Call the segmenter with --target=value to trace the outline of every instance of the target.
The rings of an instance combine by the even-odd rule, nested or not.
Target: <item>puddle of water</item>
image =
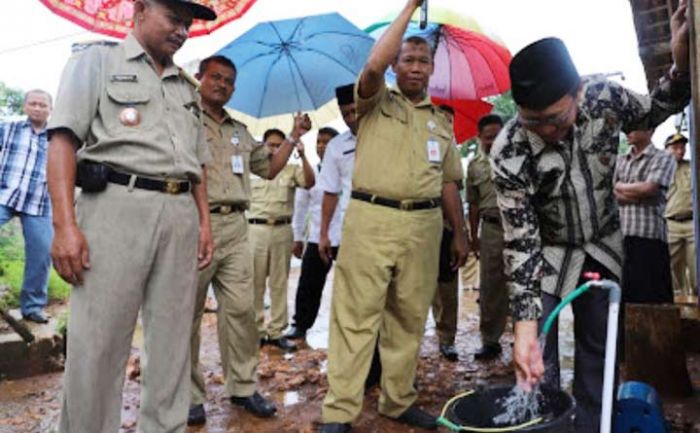
[[[295,405],[299,403],[300,399],[299,393],[295,391],[289,391],[284,394],[283,403],[284,406],[286,407]]]

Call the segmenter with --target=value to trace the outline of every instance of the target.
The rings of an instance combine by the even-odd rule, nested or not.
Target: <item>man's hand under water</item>
[[[515,369],[517,384],[519,387],[528,392],[536,385],[540,382],[544,374],[544,367],[542,350],[539,343],[538,336],[538,326],[537,321],[521,321],[515,323],[515,340],[513,350],[513,360]]]

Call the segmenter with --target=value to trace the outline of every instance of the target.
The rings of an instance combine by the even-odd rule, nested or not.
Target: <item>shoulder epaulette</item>
[[[228,115],[234,123],[240,125],[245,128],[247,129],[247,125],[244,123],[235,118],[235,112],[231,109],[228,107],[224,107],[224,109]]]
[[[93,41],[89,41],[73,43],[71,46],[71,51],[73,54],[81,52],[88,48],[96,46],[115,47],[119,44],[118,42],[109,40],[95,40]]]
[[[196,88],[198,89],[200,85],[199,81],[193,76],[182,68],[179,68],[180,76]]]

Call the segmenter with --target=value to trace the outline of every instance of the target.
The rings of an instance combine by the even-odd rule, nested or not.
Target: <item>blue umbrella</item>
[[[374,40],[339,14],[327,14],[279,21],[260,23],[220,50],[217,54],[226,56],[236,64],[238,71],[236,82],[236,92],[227,106],[257,118],[299,111],[311,111],[319,108],[334,98],[336,87],[354,82],[365,63]]]

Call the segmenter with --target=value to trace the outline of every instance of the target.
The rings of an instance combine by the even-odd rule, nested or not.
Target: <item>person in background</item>
[[[224,381],[224,393],[232,404],[240,406],[257,417],[270,417],[276,413],[276,407],[256,390],[257,384],[256,372],[259,360],[259,333],[255,322],[253,276],[253,259],[245,210],[249,207],[251,194],[250,179],[252,175],[273,178],[285,167],[290,156],[299,143],[299,137],[310,129],[310,123],[305,116],[296,116],[293,130],[273,155],[267,147],[253,139],[246,126],[233,118],[224,106],[234,94],[237,69],[235,63],[223,56],[213,56],[203,60],[199,66],[200,93],[203,107],[202,117],[209,150],[212,155],[207,195],[209,212],[211,216],[213,238],[217,247],[211,266],[199,273],[190,343],[191,357],[191,394],[187,425],[200,425],[206,423],[206,382],[199,368],[200,330],[208,290],[211,285],[218,304],[217,315],[217,330]]]
[[[688,140],[681,134],[677,133],[669,136],[665,142],[666,151],[672,154],[676,160],[677,166],[673,181],[668,190],[666,211],[664,215],[668,226],[668,239],[673,287],[675,294],[686,296],[697,295],[696,249],[695,243],[693,217],[691,163],[683,158]]]
[[[627,133],[630,148],[627,153],[618,156],[614,180],[614,192],[619,208],[624,250],[622,282],[623,301],[638,303],[673,303],[673,295],[666,221],[664,215],[666,208],[666,195],[673,178],[676,166],[675,158],[669,153],[655,147],[652,142],[653,129],[637,129]]]
[[[295,300],[295,312],[292,325],[285,336],[289,339],[305,339],[307,331],[313,326],[319,311],[323,289],[332,264],[322,261],[318,248],[321,220],[321,206],[324,193],[320,186],[320,182],[316,182],[314,186],[309,189],[297,188],[295,193],[294,214],[292,220],[292,226],[294,234],[294,244],[293,253],[295,257],[302,258],[301,270]],[[325,127],[318,130],[316,151],[320,161],[315,167],[315,176],[319,180],[323,166],[322,162],[329,142],[339,134],[334,128]],[[336,235],[340,230],[340,212],[333,216],[332,225],[334,237],[332,247],[333,251],[337,253],[338,239]],[[307,243],[304,248],[304,239]]]
[[[306,158],[303,146],[298,146],[297,151],[303,165],[287,164],[272,180],[264,179],[254,175],[251,181],[251,198],[250,207],[247,213],[254,258],[254,284],[256,321],[262,344],[269,344],[290,352],[296,350],[296,346],[283,335],[288,323],[287,290],[292,252],[294,245],[291,223],[293,213],[295,190],[299,188],[307,189],[313,187],[315,180],[314,171]],[[263,141],[271,153],[275,153],[285,140],[285,134],[277,129],[270,129],[264,133]],[[264,297],[268,284],[271,308],[269,322],[265,324]]]
[[[454,362],[458,360],[458,353],[455,346],[455,340],[457,329],[459,302],[458,294],[459,290],[458,270],[451,269],[452,254],[451,250],[453,231],[447,220],[444,220],[440,248],[439,269],[436,293],[432,303],[432,311],[435,321],[436,332],[438,336],[438,347],[441,354],[447,361]],[[448,105],[439,105],[441,109],[452,123],[454,120],[454,109]]]
[[[35,89],[26,93],[24,97],[23,111],[27,115],[26,119],[14,122],[0,123],[0,227],[15,217],[19,218],[23,231],[25,257],[23,281],[20,293],[20,310],[24,320],[40,323],[48,323],[48,318],[43,311],[48,301],[48,285],[51,262],[50,252],[53,235],[51,216],[51,209],[46,180],[47,150],[47,122],[52,109],[52,99],[50,94],[43,90]]]
[[[508,313],[508,296],[503,267],[503,229],[497,203],[489,157],[492,145],[503,126],[503,120],[496,114],[490,114],[481,118],[478,123],[479,154],[468,164],[466,184],[466,193],[469,210],[471,241],[470,250],[477,252],[481,261],[480,270],[480,291],[479,304],[482,347],[474,356],[476,360],[489,360],[497,358],[502,351],[500,339],[505,329]]]

